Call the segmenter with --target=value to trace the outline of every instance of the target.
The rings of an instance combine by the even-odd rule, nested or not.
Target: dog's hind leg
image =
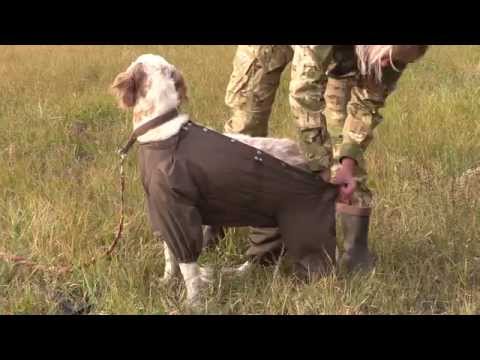
[[[229,276],[242,276],[246,274],[252,267],[253,264],[249,261],[247,261],[238,267],[228,267],[222,268],[222,274]]]

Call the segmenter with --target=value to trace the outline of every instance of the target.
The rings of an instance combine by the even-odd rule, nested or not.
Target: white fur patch
[[[185,114],[182,114],[160,126],[149,131],[137,139],[141,143],[145,143],[155,141],[160,141],[165,140],[175,135],[179,132],[183,125],[189,121],[189,117]],[[136,128],[142,125],[152,119],[148,119],[147,121],[143,121],[134,127]]]
[[[144,63],[150,65],[148,66],[153,66],[158,68],[163,67],[171,67],[172,65],[162,57],[160,55],[148,54],[144,54],[140,56],[139,56],[135,62],[136,63]]]
[[[169,247],[164,243],[165,268],[164,273],[162,280],[163,282],[167,282],[171,280],[179,271],[180,270],[179,265]]]
[[[301,151],[297,143],[292,140],[288,139],[264,138],[262,137],[252,137],[241,134],[233,134],[227,133],[224,135],[235,139],[243,143],[258,149],[287,163],[292,166],[301,166],[306,164],[306,160]]]

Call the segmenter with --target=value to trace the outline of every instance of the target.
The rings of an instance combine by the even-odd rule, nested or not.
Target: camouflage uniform
[[[233,66],[233,71],[227,89],[225,101],[232,113],[230,118],[225,125],[226,132],[247,134],[253,136],[267,136],[268,130],[268,122],[282,73],[293,57],[293,50],[291,46],[285,45],[242,45],[237,48]]]
[[[289,95],[290,106],[298,129],[299,144],[305,154],[308,164],[312,171],[328,175],[330,169],[332,176],[338,168],[340,159],[346,157],[356,160],[357,164],[355,176],[358,185],[350,204],[342,207],[339,211],[368,217],[372,206],[372,194],[367,185],[367,173],[363,154],[373,137],[373,131],[383,119],[378,110],[384,106],[386,98],[394,88],[401,74],[391,69],[386,69],[382,84],[357,76],[354,46],[326,45],[289,46],[283,45],[238,46],[234,62],[234,67],[228,87],[225,102],[232,112],[231,117],[225,126],[225,131],[247,134],[253,136],[268,136],[268,121],[282,72],[291,60],[292,68]],[[262,262],[268,261],[270,257],[276,258],[281,248],[280,235],[276,229],[253,229],[250,238],[252,245],[247,253]]]
[[[373,130],[384,120],[379,110],[385,106],[386,99],[393,91],[406,66],[401,64],[396,65],[397,71],[392,68],[386,68],[381,84],[374,80],[359,76],[353,68],[347,72],[340,71],[336,73],[332,71],[328,72],[329,78],[325,97],[326,103],[325,112],[328,130],[332,138],[333,145],[333,163],[331,168],[332,176],[339,167],[339,160],[345,157],[353,158],[357,164],[355,177],[357,181],[357,189],[352,196],[350,205],[360,209],[361,213],[368,214],[372,206],[373,199],[372,194],[367,185],[367,171],[364,153],[373,139]],[[339,57],[338,62],[347,61]]]

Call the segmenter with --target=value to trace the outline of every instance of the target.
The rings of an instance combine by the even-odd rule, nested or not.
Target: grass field
[[[86,307],[89,314],[181,314],[185,289],[181,281],[164,287],[159,281],[163,270],[163,247],[151,237],[136,165],[136,156],[129,156],[127,165],[126,224],[124,236],[113,257],[84,268],[79,265],[106,247],[112,241],[119,218],[120,200],[116,148],[128,137],[132,116],[119,110],[107,89],[113,78],[137,56],[144,53],[159,53],[184,72],[190,91],[189,111],[193,118],[220,131],[229,114],[223,102],[235,46],[0,46],[0,250],[26,257],[45,266],[74,263],[74,272],[65,275],[51,274],[0,260],[0,314],[51,314],[79,312]],[[314,284],[302,285],[294,282],[284,270],[274,277],[274,269],[256,268],[243,279],[215,279],[206,312],[215,314],[480,314],[480,221],[479,202],[480,180],[474,178],[461,187],[454,183],[462,173],[480,163],[480,46],[434,46],[423,60],[408,69],[384,110],[385,122],[377,128],[376,139],[367,152],[372,187],[377,198],[371,229],[371,244],[380,259],[374,272],[344,278],[332,276]],[[202,263],[217,266],[237,264],[243,261],[247,234],[243,229],[231,229],[227,239],[216,249],[202,255]],[[271,135],[294,137],[294,128],[288,105],[288,75],[286,71],[271,120]]]

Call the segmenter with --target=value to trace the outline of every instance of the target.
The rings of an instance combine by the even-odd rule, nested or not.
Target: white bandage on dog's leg
[[[179,265],[174,256],[174,255],[171,251],[166,243],[164,243],[164,247],[165,265],[164,274],[162,280],[163,282],[167,282],[171,280],[179,271],[180,270]]]
[[[197,307],[201,305],[201,295],[202,291],[205,286],[205,283],[202,279],[202,272],[200,266],[196,263],[180,263],[179,265],[181,273],[184,279],[187,291],[187,303],[191,306]]]

